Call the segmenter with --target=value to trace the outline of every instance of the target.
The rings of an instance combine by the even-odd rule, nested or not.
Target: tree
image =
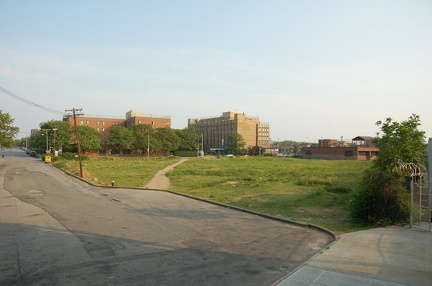
[[[165,128],[160,128],[156,129],[155,137],[156,139],[156,147],[155,145],[156,150],[163,151],[174,151],[178,149],[180,141],[180,139],[176,134],[173,129],[167,127]]]
[[[154,146],[155,144],[153,137],[154,131],[152,125],[148,124],[138,124],[137,125],[133,125],[130,129],[133,135],[134,139],[134,147],[135,149],[144,151],[148,149],[150,150],[150,146]]]
[[[134,146],[134,139],[133,134],[131,130],[125,127],[119,126],[115,126],[110,130],[109,145],[111,145],[113,149],[121,151],[121,150],[130,149]]]
[[[293,147],[293,151],[294,155],[297,155],[300,149],[298,144],[296,143],[294,143]]]
[[[406,223],[409,218],[409,193],[406,188],[405,183],[405,178],[406,174],[398,166],[399,162],[416,163],[422,163],[425,157],[426,147],[424,132],[417,129],[420,125],[420,120],[418,116],[413,114],[407,120],[400,123],[394,122],[391,118],[387,118],[385,122],[379,121],[375,125],[380,126],[382,133],[382,137],[373,139],[373,143],[379,148],[379,154],[377,160],[375,160],[371,169],[366,172],[361,186],[357,192],[354,192],[351,209],[351,215],[354,221],[367,224],[376,225],[385,225],[402,223]]]
[[[175,130],[176,135],[180,138],[179,144],[179,148],[177,149],[184,151],[189,151],[196,150],[198,145],[199,145],[199,149],[201,149],[201,144],[198,144],[199,139],[200,141],[201,136],[197,134],[194,128],[187,128],[179,130]]]
[[[41,153],[45,152],[46,148],[46,138],[44,133],[40,132],[36,133],[38,134],[32,136],[29,141],[29,147],[39,153]]]
[[[245,142],[245,141],[241,134],[237,133],[232,133],[234,134],[230,134],[227,138],[226,148],[225,148],[228,152],[236,155],[241,154],[244,152],[246,143]]]
[[[423,163],[426,157],[426,150],[427,146],[425,140],[425,132],[417,130],[420,125],[420,119],[418,115],[413,114],[407,120],[400,123],[394,122],[391,118],[387,118],[385,122],[379,121],[375,125],[380,126],[382,133],[382,137],[377,137],[373,140],[373,144],[380,149],[378,159],[374,161],[374,166],[381,171],[396,172],[398,171],[398,164],[402,161],[408,163]]]
[[[10,113],[3,113],[1,109],[0,112],[0,146],[9,147],[13,146],[14,142],[13,138],[16,136],[19,131],[19,128],[17,127],[12,126],[14,119],[13,120],[9,114]]]
[[[81,151],[86,152],[94,150],[100,150],[101,146],[102,134],[95,129],[88,126],[82,125],[83,126],[78,126],[77,125],[80,142]]]
[[[74,132],[69,123],[69,122],[62,121],[56,120],[51,120],[51,121],[40,123],[40,129],[43,130],[48,130],[49,134],[51,140],[49,141],[54,143],[54,139],[55,141],[55,150],[59,150],[65,147],[69,147],[71,141],[71,137]],[[76,145],[75,141],[72,142]]]
[[[248,155],[255,156],[256,156],[260,155],[264,153],[264,148],[263,148],[259,146],[252,146],[254,147],[249,147],[248,150]]]

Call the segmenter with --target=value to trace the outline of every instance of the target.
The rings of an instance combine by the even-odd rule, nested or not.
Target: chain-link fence
[[[424,230],[431,231],[432,224],[431,195],[429,191],[427,173],[423,178],[413,178],[411,185],[411,198],[410,223],[410,227]]]

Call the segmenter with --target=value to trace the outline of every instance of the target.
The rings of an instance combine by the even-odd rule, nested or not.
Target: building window
[[[81,125],[85,124],[84,123],[81,119],[80,124]]]
[[[345,151],[345,157],[352,157],[354,155],[353,152],[354,151]]]
[[[312,150],[306,150],[305,153],[305,155],[312,155],[313,154]]]
[[[99,125],[99,121],[98,122],[97,120],[96,125]]]
[[[102,125],[105,125],[105,122],[103,120]]]

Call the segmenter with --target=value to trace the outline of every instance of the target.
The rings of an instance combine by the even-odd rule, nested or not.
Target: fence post
[[[431,232],[432,220],[432,173],[432,138],[429,138],[428,145],[428,167],[427,165],[428,173],[428,204],[429,204],[428,208],[429,220],[428,218],[429,228],[429,232]]]

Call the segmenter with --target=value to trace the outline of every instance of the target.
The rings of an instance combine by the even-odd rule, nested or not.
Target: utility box
[[[44,158],[44,162],[47,163],[51,163],[51,156],[45,156]]]

